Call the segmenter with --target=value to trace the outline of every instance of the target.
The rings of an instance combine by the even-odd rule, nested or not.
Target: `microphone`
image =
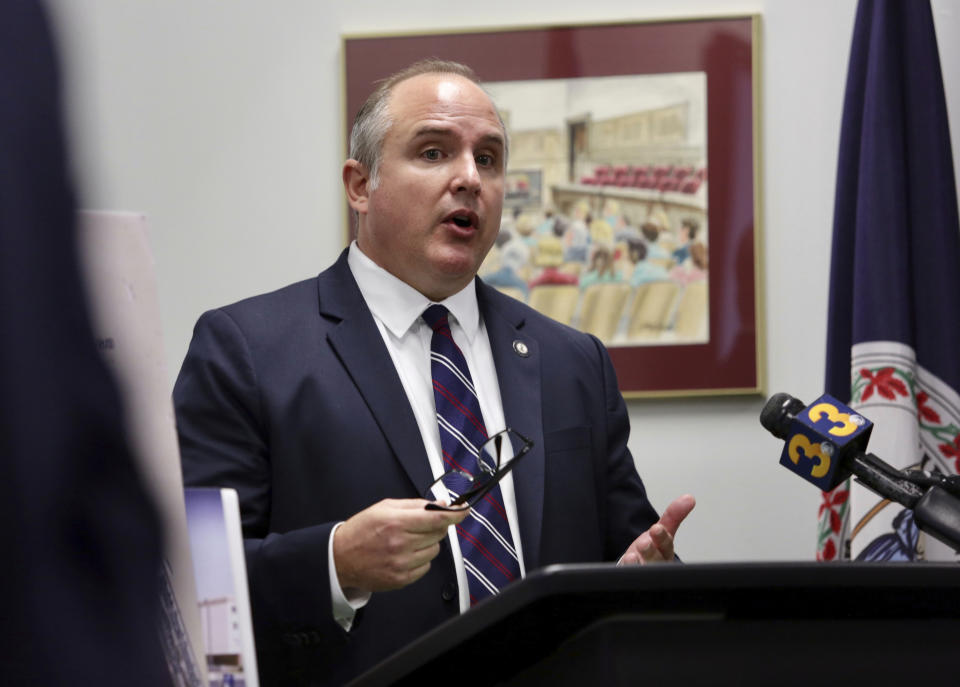
[[[832,490],[853,474],[858,482],[882,497],[901,504],[914,511],[914,519],[919,528],[960,551],[960,477],[932,474],[919,471],[900,471],[872,454],[865,452],[873,426],[872,422],[831,396],[824,394],[809,406],[786,393],[777,393],[768,400],[760,415],[761,426],[786,443],[779,463],[824,491]]]
[[[823,395],[807,408],[802,402],[786,393],[778,393],[769,399],[760,416],[760,423],[775,436],[786,441],[780,461],[781,465],[802,477],[824,491],[830,491],[843,482],[851,473],[850,459],[863,454],[874,426],[870,421],[828,395]]]

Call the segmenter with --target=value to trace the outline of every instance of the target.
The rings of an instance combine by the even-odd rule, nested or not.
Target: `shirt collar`
[[[360,250],[354,240],[350,245],[348,255],[348,265],[370,310],[396,338],[403,338],[427,307],[433,303],[421,293],[375,263]],[[441,302],[459,324],[471,344],[479,329],[479,309],[473,279],[464,288]]]

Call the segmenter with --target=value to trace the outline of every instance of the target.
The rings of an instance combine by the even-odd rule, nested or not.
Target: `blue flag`
[[[877,423],[869,450],[898,467],[918,467],[950,474],[960,470],[960,226],[946,106],[930,1],[860,0],[853,36],[842,123],[834,218],[828,324],[826,390]],[[821,508],[817,558],[827,560],[848,555],[864,560],[954,559],[954,553],[933,539],[920,536],[910,512],[856,485],[825,493]]]

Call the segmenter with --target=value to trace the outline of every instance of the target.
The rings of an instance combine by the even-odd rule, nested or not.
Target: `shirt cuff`
[[[356,611],[366,605],[371,597],[371,592],[360,592],[356,590],[350,590],[344,591],[341,587],[337,576],[334,558],[333,544],[334,536],[337,530],[343,523],[341,522],[334,526],[330,534],[328,542],[328,565],[331,597],[334,620],[347,632],[351,630]]]

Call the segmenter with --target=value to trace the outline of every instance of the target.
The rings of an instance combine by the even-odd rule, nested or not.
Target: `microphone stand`
[[[937,475],[930,475],[917,471],[898,471],[873,454],[865,453],[852,457],[850,468],[859,483],[882,497],[901,504],[913,511],[918,528],[960,552],[960,498],[957,494],[957,480]]]

